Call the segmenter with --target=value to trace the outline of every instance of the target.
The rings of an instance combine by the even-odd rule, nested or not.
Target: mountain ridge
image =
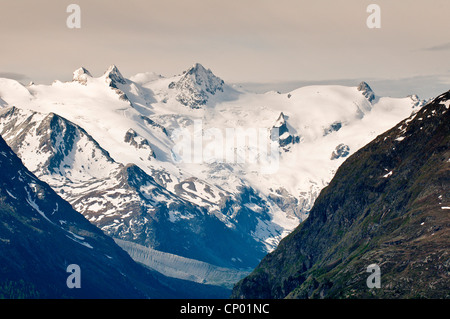
[[[234,287],[232,297],[237,298],[448,298],[449,270],[450,265],[447,247],[450,236],[450,221],[445,209],[449,201],[450,147],[449,116],[450,90],[434,99],[415,114],[402,121],[348,158],[339,168],[329,185],[322,190],[311,211],[309,218],[281,241],[277,249],[265,257],[257,268]],[[369,289],[366,283],[367,275],[366,268],[374,263],[381,267],[381,289]]]

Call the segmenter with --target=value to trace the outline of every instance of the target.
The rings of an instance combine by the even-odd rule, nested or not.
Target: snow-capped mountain
[[[210,97],[211,96],[224,91],[224,87],[225,85],[223,80],[215,76],[211,71],[204,68],[201,64],[198,63],[183,73],[183,75],[178,79],[169,84],[168,88],[176,91],[176,100],[184,105],[194,109],[199,108],[207,103]]]
[[[0,136],[0,275],[0,295],[4,298],[126,298],[196,298],[200,297],[223,298],[227,296],[227,290],[219,287],[206,286],[187,281],[176,280],[147,269],[138,264],[111,239],[72,208],[70,204],[57,195],[54,190],[31,173]],[[72,263],[79,267],[81,274],[78,289],[71,289],[68,285],[68,267]],[[221,275],[224,270],[218,269],[213,279]]]
[[[0,96],[2,100],[0,114],[0,133],[32,172],[49,184],[89,220],[111,236],[166,252],[224,267],[241,268],[252,267],[306,216],[321,189],[330,181],[339,165],[351,154],[402,119],[417,111],[423,103],[416,96],[400,99],[376,96],[367,83],[354,87],[332,86],[308,86],[283,94],[275,92],[256,94],[229,85],[198,63],[180,75],[167,78],[144,72],[127,80],[114,65],[99,77],[93,77],[84,67],[75,71],[72,83],[56,81],[51,85],[31,85],[26,87],[13,80],[0,79]]]

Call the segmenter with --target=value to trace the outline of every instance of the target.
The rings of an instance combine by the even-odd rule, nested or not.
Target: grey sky
[[[403,80],[420,88],[420,81],[426,81],[427,89],[417,93],[424,95],[439,94],[442,87],[450,88],[450,0],[318,0],[312,1],[290,0],[161,0],[157,1],[67,0],[0,0],[0,74],[14,74],[21,80],[49,83],[55,79],[70,80],[72,71],[81,66],[87,67],[94,76],[100,76],[110,64],[116,64],[126,77],[141,72],[152,71],[168,76],[182,72],[195,62],[200,62],[228,82],[330,82],[345,79],[365,80],[370,79],[382,85],[382,80],[401,86]],[[366,27],[367,5],[375,3],[381,7],[381,29],[370,29]],[[71,2],[81,6],[81,29],[68,29],[66,8]]]

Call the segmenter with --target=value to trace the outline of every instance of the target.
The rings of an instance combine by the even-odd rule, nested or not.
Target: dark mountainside
[[[310,213],[310,217],[281,242],[276,250],[265,257],[254,271],[234,287],[232,297],[237,298],[450,298],[450,188],[450,133],[450,90],[435,99],[418,112],[375,139],[344,162],[329,185],[323,189]],[[372,274],[366,271],[370,264],[377,264],[381,271],[381,288],[368,288],[366,280]]]
[[[24,167],[20,160],[0,137],[0,298],[198,298],[206,295],[212,298],[223,298],[229,295],[229,290],[169,278],[149,270],[134,262],[128,254],[115,244],[113,240],[93,225],[54,192],[49,186],[38,179]],[[66,267],[71,264],[79,265],[81,272],[81,288],[67,288],[66,281],[70,274]]]

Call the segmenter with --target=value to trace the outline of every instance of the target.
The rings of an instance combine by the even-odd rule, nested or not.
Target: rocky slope
[[[341,166],[328,186],[322,190],[313,207],[308,218],[283,240],[275,251],[266,256],[251,274],[236,285],[233,291],[233,298],[449,298],[450,276],[450,255],[449,251],[450,235],[450,91],[436,98],[414,115],[402,121],[348,158]],[[374,264],[379,265],[381,274],[381,288],[368,288],[366,280],[371,275],[367,271],[367,267]]]

